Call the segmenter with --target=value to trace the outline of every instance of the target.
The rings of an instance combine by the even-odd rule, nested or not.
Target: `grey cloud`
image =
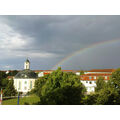
[[[40,64],[39,66],[43,66],[39,68],[43,69],[51,68],[55,64],[68,55],[75,52],[77,50],[84,48],[92,44],[96,43],[96,42],[105,41],[106,40],[118,39],[117,38],[120,38],[120,16],[2,16],[0,17],[0,22],[6,24],[9,26],[16,32],[20,34],[23,36],[24,41],[26,41],[27,45],[25,47],[14,48],[14,50],[12,50],[12,48],[10,50],[13,51],[14,54],[11,56],[11,59],[15,57],[15,61],[17,60],[17,57],[14,56],[16,54],[20,52],[21,54],[24,54],[24,57],[19,57],[22,60],[26,56],[30,57],[29,55],[30,55],[29,53],[42,53],[53,54],[54,55],[46,59],[46,58],[42,58],[41,56],[39,61],[36,62]],[[106,48],[103,49],[104,51],[103,51],[100,54],[102,58],[98,58],[101,59],[101,61],[98,60],[93,63],[92,61],[90,65],[87,64],[85,65],[83,64],[85,61],[89,63],[90,59],[93,60],[90,58],[87,57],[88,56],[90,55],[88,53],[86,53],[86,58],[85,55],[79,56],[83,58],[83,62],[82,63],[83,64],[83,67],[81,67],[87,69],[87,65],[88,65],[88,68],[101,67],[100,65],[99,66],[97,65],[99,63],[102,64],[104,61],[102,61],[102,59],[104,60],[104,57],[102,57],[103,54],[103,55]],[[71,61],[71,64],[62,67],[67,69],[79,69],[80,66],[78,67],[79,60],[80,58],[78,57],[76,60]],[[106,59],[109,58],[109,56],[111,56],[112,53],[114,53],[115,50],[111,51],[111,54],[109,56],[108,55]],[[107,65],[106,66],[103,64],[104,66],[102,66],[102,67],[111,67],[112,65]],[[35,62],[35,58],[34,57],[31,57]],[[111,58],[110,61],[115,60],[110,57]],[[94,56],[92,55],[93,57],[98,56],[94,54]],[[33,68],[36,68],[34,64]],[[98,50],[96,49],[96,54]],[[44,65],[47,64],[47,67]],[[29,38],[31,38],[30,40]],[[119,48],[117,50],[119,50]],[[26,53],[28,53],[28,55]],[[105,63],[107,63],[106,61]],[[112,63],[112,62],[109,62]],[[115,67],[116,67],[116,64]]]

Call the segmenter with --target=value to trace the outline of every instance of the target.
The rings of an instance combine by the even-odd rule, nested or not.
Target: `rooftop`
[[[15,78],[20,78],[24,79],[31,78],[37,78],[37,75],[34,71],[26,69],[24,70],[23,70],[19,72],[15,75]]]

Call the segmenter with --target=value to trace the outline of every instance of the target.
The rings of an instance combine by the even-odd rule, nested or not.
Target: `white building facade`
[[[30,91],[34,88],[35,80],[37,79],[37,75],[34,71],[30,70],[30,63],[28,59],[27,59],[25,63],[24,64],[24,70],[21,71],[17,73],[15,77],[14,78],[14,83],[15,89],[19,92],[26,93]]]
[[[103,77],[103,78],[106,83],[109,79],[110,81],[110,77],[112,74],[112,72],[116,71],[113,69],[102,69],[104,70],[99,69],[97,70],[93,70],[86,72],[83,73],[85,74],[80,76],[80,80],[86,88],[87,92],[88,93],[95,92],[96,82],[99,77]]]
[[[85,80],[87,81],[81,80],[81,83],[86,87],[87,93],[90,93],[95,91],[96,83],[96,81],[91,81]]]

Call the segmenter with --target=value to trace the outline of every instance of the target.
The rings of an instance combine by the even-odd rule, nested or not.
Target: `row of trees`
[[[72,73],[66,73],[61,71],[61,68],[58,68],[57,70],[50,74],[38,79],[35,83],[35,88],[31,92],[37,94],[40,98],[40,102],[39,102],[35,104],[50,105],[113,105],[120,104],[120,69],[116,70],[112,75],[110,80],[107,82],[106,83],[102,77],[101,77],[97,80],[96,84],[97,86],[95,89],[95,93],[90,94],[86,94],[86,89],[82,83],[81,84],[79,76]]]
[[[14,83],[13,80],[9,80],[6,78],[10,75],[12,75],[16,74],[16,70],[14,73],[14,71],[9,73],[10,74],[6,74],[4,71],[0,71],[0,91],[2,87],[3,91],[3,96],[14,96],[18,93],[17,92],[14,87]]]

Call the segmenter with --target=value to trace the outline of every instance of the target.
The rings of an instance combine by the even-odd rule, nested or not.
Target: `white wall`
[[[80,72],[76,72],[76,75],[80,75]]]
[[[14,84],[15,88],[17,91],[26,93],[31,90],[30,87],[30,83],[32,80],[32,90],[34,88],[35,80],[36,79],[14,79]],[[21,83],[20,88],[19,90],[19,83]]]
[[[96,82],[96,81],[89,81],[81,80],[81,81],[86,88],[88,93],[93,92],[95,92]],[[91,82],[91,84],[89,83]]]
[[[39,72],[38,75],[38,77],[43,77],[44,76],[44,72]]]

